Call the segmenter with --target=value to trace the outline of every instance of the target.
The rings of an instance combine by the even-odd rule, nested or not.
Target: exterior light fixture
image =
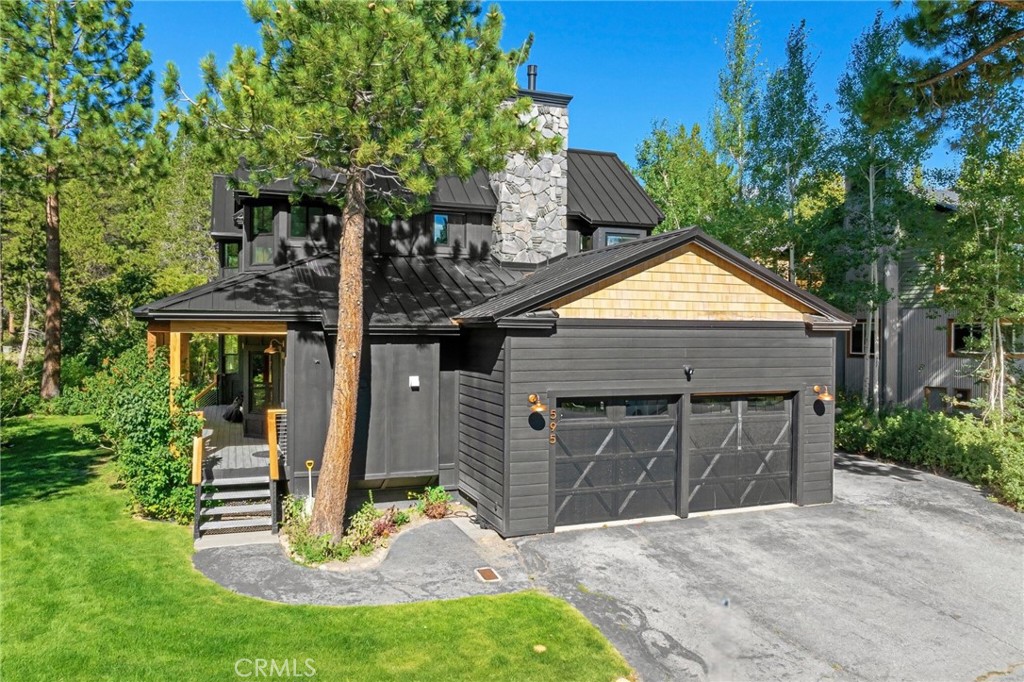
[[[834,397],[828,390],[828,386],[822,386],[816,385],[812,388],[817,395],[818,399],[824,402],[829,402],[834,401]]]
[[[263,350],[264,354],[272,355],[279,353],[283,351],[283,344],[277,339],[272,339],[266,348]]]
[[[529,394],[528,401],[531,406],[531,411],[535,413],[542,413],[547,411],[547,406],[543,404],[537,394]]]

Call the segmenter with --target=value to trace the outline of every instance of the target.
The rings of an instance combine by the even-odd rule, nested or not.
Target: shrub
[[[423,493],[418,494],[410,493],[410,499],[417,499],[416,509],[429,518],[440,519],[448,515],[451,511],[452,497],[442,486],[428,486]]]
[[[295,556],[303,563],[312,564],[322,563],[332,558],[332,550],[329,534],[315,535],[310,530],[311,518],[306,513],[303,499],[289,496],[284,499],[282,530],[286,535],[291,549]]]
[[[38,363],[28,363],[23,371],[19,371],[14,363],[3,360],[0,364],[0,418],[5,419],[31,412],[36,409],[40,402],[39,393],[39,368]]]
[[[97,441],[115,453],[119,478],[129,492],[132,506],[138,513],[155,518],[171,519],[184,523],[191,520],[194,510],[193,488],[190,481],[192,437],[200,431],[202,421],[193,414],[192,391],[185,386],[175,391],[175,409],[171,410],[169,367],[166,349],[159,349],[151,362],[144,345],[127,351],[112,361],[105,361],[103,369],[92,377],[85,378],[80,388],[67,393],[59,402],[65,412],[95,414],[99,423],[100,433],[98,437],[87,432],[78,432],[76,436],[87,441]]]

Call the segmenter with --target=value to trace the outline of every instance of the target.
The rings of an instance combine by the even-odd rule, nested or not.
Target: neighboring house
[[[961,404],[984,395],[983,386],[978,384],[974,372],[979,356],[974,351],[974,341],[982,337],[984,331],[970,320],[959,317],[956,313],[935,308],[926,270],[934,264],[924,261],[919,253],[909,251],[884,266],[884,283],[891,295],[880,311],[879,388],[881,405],[898,405],[942,411],[951,411]],[[837,384],[848,394],[861,395],[866,364],[871,362],[876,349],[864,337],[865,316],[857,316],[856,324],[851,330],[840,335],[837,360]],[[1024,324],[1007,324],[1005,342],[1012,355],[1024,366]],[[956,194],[948,191],[934,194],[934,210],[941,215],[953,212],[958,207]]]
[[[663,217],[621,161],[614,154],[568,149],[532,162],[514,154],[501,174],[441,179],[427,213],[388,224],[369,221],[364,266],[366,331],[352,478],[356,489],[377,488],[376,499],[436,480],[475,507],[478,521],[506,536],[546,532],[560,526],[781,503],[814,504],[832,501],[833,410],[817,396],[835,381],[836,333],[849,328],[853,319],[695,229],[648,236]],[[222,278],[136,310],[149,325],[149,343],[170,345],[172,379],[182,381],[190,334],[218,334],[223,370],[204,398],[206,427],[194,453],[198,533],[271,526],[279,487],[301,496],[316,485],[331,407],[334,341],[337,329],[338,211],[315,199],[290,206],[287,182],[250,197],[217,178],[212,232],[221,254]],[[539,122],[553,133],[568,137],[568,96],[529,90]],[[226,422],[227,403],[241,395],[243,423]]]

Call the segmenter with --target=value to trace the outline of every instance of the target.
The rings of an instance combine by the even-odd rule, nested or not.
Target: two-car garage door
[[[680,406],[686,404],[677,397],[640,397],[620,398],[586,397],[559,399],[557,437],[555,447],[555,526],[677,514],[679,492],[687,496],[688,512],[744,507],[791,501],[792,473],[792,400],[786,395],[691,397],[685,433],[689,461],[686,486],[679,486]]]

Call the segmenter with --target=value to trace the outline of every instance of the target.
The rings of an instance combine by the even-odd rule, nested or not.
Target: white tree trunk
[[[26,282],[25,310],[22,333],[22,342],[17,365],[19,372],[24,370],[28,349],[32,307],[31,298],[31,285]]]

